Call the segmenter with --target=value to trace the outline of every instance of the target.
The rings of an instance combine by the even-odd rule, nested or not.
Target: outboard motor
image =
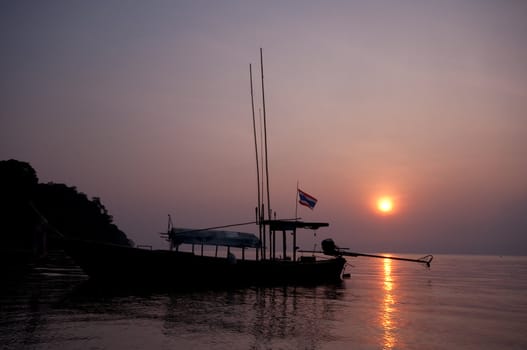
[[[322,249],[324,254],[334,256],[341,255],[339,251],[339,249],[335,244],[333,240],[334,239],[329,238],[328,239],[324,239],[321,243]]]

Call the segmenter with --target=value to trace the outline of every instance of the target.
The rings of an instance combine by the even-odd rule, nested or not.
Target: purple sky
[[[299,215],[308,220],[329,220],[331,228],[318,232],[316,241],[328,236],[356,251],[391,252],[527,254],[527,1],[402,1],[2,1],[0,5],[0,160],[13,158],[32,163],[41,181],[71,184],[90,196],[100,196],[119,226],[137,243],[161,245],[157,232],[165,230],[167,214],[171,213],[178,227],[205,227],[253,220],[256,197],[248,64],[253,63],[255,77],[259,75],[259,47],[264,48],[272,207],[282,218],[294,216],[296,184],[319,199],[316,210],[300,209]],[[382,194],[395,198],[395,214],[382,216],[373,211],[372,202]],[[313,247],[313,234],[306,231],[299,244],[306,249]],[[257,108],[261,107],[259,79],[256,83]]]

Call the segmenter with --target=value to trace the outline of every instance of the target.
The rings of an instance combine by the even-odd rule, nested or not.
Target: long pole
[[[259,163],[258,150],[257,139],[256,128],[255,113],[254,102],[253,85],[252,70],[252,66],[253,65],[249,64],[250,76],[250,82],[251,104],[252,111],[253,129],[254,138],[255,154],[256,160],[257,180],[257,184],[258,208],[260,205],[261,198],[260,187],[260,176]]]
[[[336,256],[346,256],[357,257],[361,256],[366,257],[386,259],[394,260],[405,261],[420,263],[427,265],[429,268],[433,259],[433,255],[427,255],[418,259],[405,258],[379,255],[360,253],[343,251],[341,247],[341,249],[337,249],[327,252],[328,251],[306,250],[301,250],[298,252],[307,253],[322,253],[327,255]]]
[[[263,123],[262,110],[263,109],[259,108],[259,126],[260,136],[259,134],[260,140],[260,150],[261,150],[265,149],[264,148]],[[263,179],[265,178],[263,163],[264,165],[264,152],[262,151],[260,153],[260,164],[262,165],[261,170],[261,180],[260,184],[261,192],[262,194],[264,191],[264,183]],[[261,215],[264,215],[263,210],[262,208]],[[263,206],[263,202],[259,204]]]
[[[262,253],[262,257],[265,261],[266,255],[266,242],[265,229],[265,225],[261,224],[259,228],[260,235],[262,235],[263,243],[261,246]],[[259,108],[259,114],[260,146],[260,150],[264,149],[263,125],[262,110],[263,109]],[[261,193],[265,192],[264,191],[264,183],[263,179],[265,178],[264,173],[264,166],[263,168],[264,160],[264,153],[262,150],[260,153],[260,164],[262,165],[261,170],[260,179],[261,177],[260,185]],[[265,214],[264,205],[263,201],[259,203],[260,223],[262,223],[265,219]]]
[[[269,176],[268,161],[268,148],[267,137],[266,116],[265,93],[264,84],[264,80],[263,57],[263,50],[264,49],[260,48],[260,53],[261,73],[262,95],[263,114],[264,126],[264,133],[265,155],[266,181],[267,197],[267,204],[268,216],[269,222],[271,219],[271,211],[272,213],[270,202]]]
[[[429,268],[433,259],[433,255],[428,255],[418,259],[414,259],[398,257],[385,256],[379,255],[369,254],[350,252],[338,252],[342,255],[355,257],[359,256],[376,258],[389,259],[394,260],[405,261],[421,263],[426,264]]]
[[[251,105],[252,111],[253,128],[255,151],[256,164],[257,180],[257,198],[256,219],[259,226],[259,235],[260,243],[262,240],[261,223],[259,211],[260,209],[261,196],[260,187],[260,175],[259,164],[258,149],[256,129],[255,113],[254,104],[253,82],[252,73],[252,66],[253,65],[249,64],[250,78]],[[258,249],[257,251],[257,261],[258,259]]]

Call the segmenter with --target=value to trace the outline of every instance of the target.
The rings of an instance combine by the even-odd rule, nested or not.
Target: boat
[[[219,230],[213,228],[201,229],[192,229],[174,228],[169,217],[169,229],[161,235],[170,243],[170,249],[152,249],[148,247],[135,247],[62,237],[64,249],[90,277],[93,281],[115,286],[134,286],[142,288],[167,287],[178,288],[241,286],[313,285],[342,282],[343,277],[350,277],[344,271],[347,263],[346,256],[355,257],[359,256],[421,263],[429,268],[433,258],[431,254],[418,259],[350,252],[345,248],[338,247],[330,237],[321,242],[321,250],[299,250],[294,242],[292,251],[288,251],[286,242],[287,232],[291,233],[295,243],[297,230],[304,229],[317,230],[330,224],[322,222],[306,222],[298,220],[265,220],[259,224],[269,227],[269,247],[262,246],[262,239],[251,233]],[[282,233],[282,254],[277,254],[276,235]],[[224,248],[222,253],[218,254],[219,247]],[[254,248],[252,254],[246,253]],[[297,257],[297,252],[303,254]]]
[[[190,230],[171,228],[164,236],[169,240],[172,249],[168,250],[133,247],[75,239],[64,239],[64,249],[94,281],[115,285],[162,286],[181,288],[200,286],[235,286],[312,285],[324,283],[337,283],[341,281],[346,262],[342,256],[305,255],[293,258],[287,255],[276,256],[276,249],[270,249],[270,255],[264,258],[261,253],[263,248],[260,240],[255,234],[232,231],[204,230]],[[276,220],[265,223],[272,228],[271,237],[280,229],[284,230],[316,226],[321,224],[298,221],[287,222]],[[226,254],[218,254],[218,247],[228,248]],[[248,249],[254,249],[253,258],[246,257]],[[206,247],[215,247],[213,255]],[[183,246],[187,246],[187,250],[183,251]]]

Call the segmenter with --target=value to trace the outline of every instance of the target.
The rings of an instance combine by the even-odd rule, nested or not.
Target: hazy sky
[[[0,160],[13,158],[32,163],[42,182],[57,182],[75,186],[90,196],[100,196],[120,228],[137,243],[159,244],[158,232],[165,230],[167,214],[171,213],[177,226],[205,227],[253,220],[256,203],[256,185],[249,82],[249,63],[253,63],[254,75],[259,77],[259,48],[263,46],[270,164],[271,205],[282,219],[294,216],[296,183],[319,200],[314,212],[302,207],[298,214],[306,220],[329,220],[331,227],[316,234],[307,231],[299,241],[306,250],[322,238],[332,236],[338,244],[362,251],[527,254],[527,2],[521,0],[359,1],[17,1],[0,2]],[[386,194],[395,200],[392,215],[379,215],[374,208],[375,199]],[[260,81],[255,79],[256,109],[261,108]]]

